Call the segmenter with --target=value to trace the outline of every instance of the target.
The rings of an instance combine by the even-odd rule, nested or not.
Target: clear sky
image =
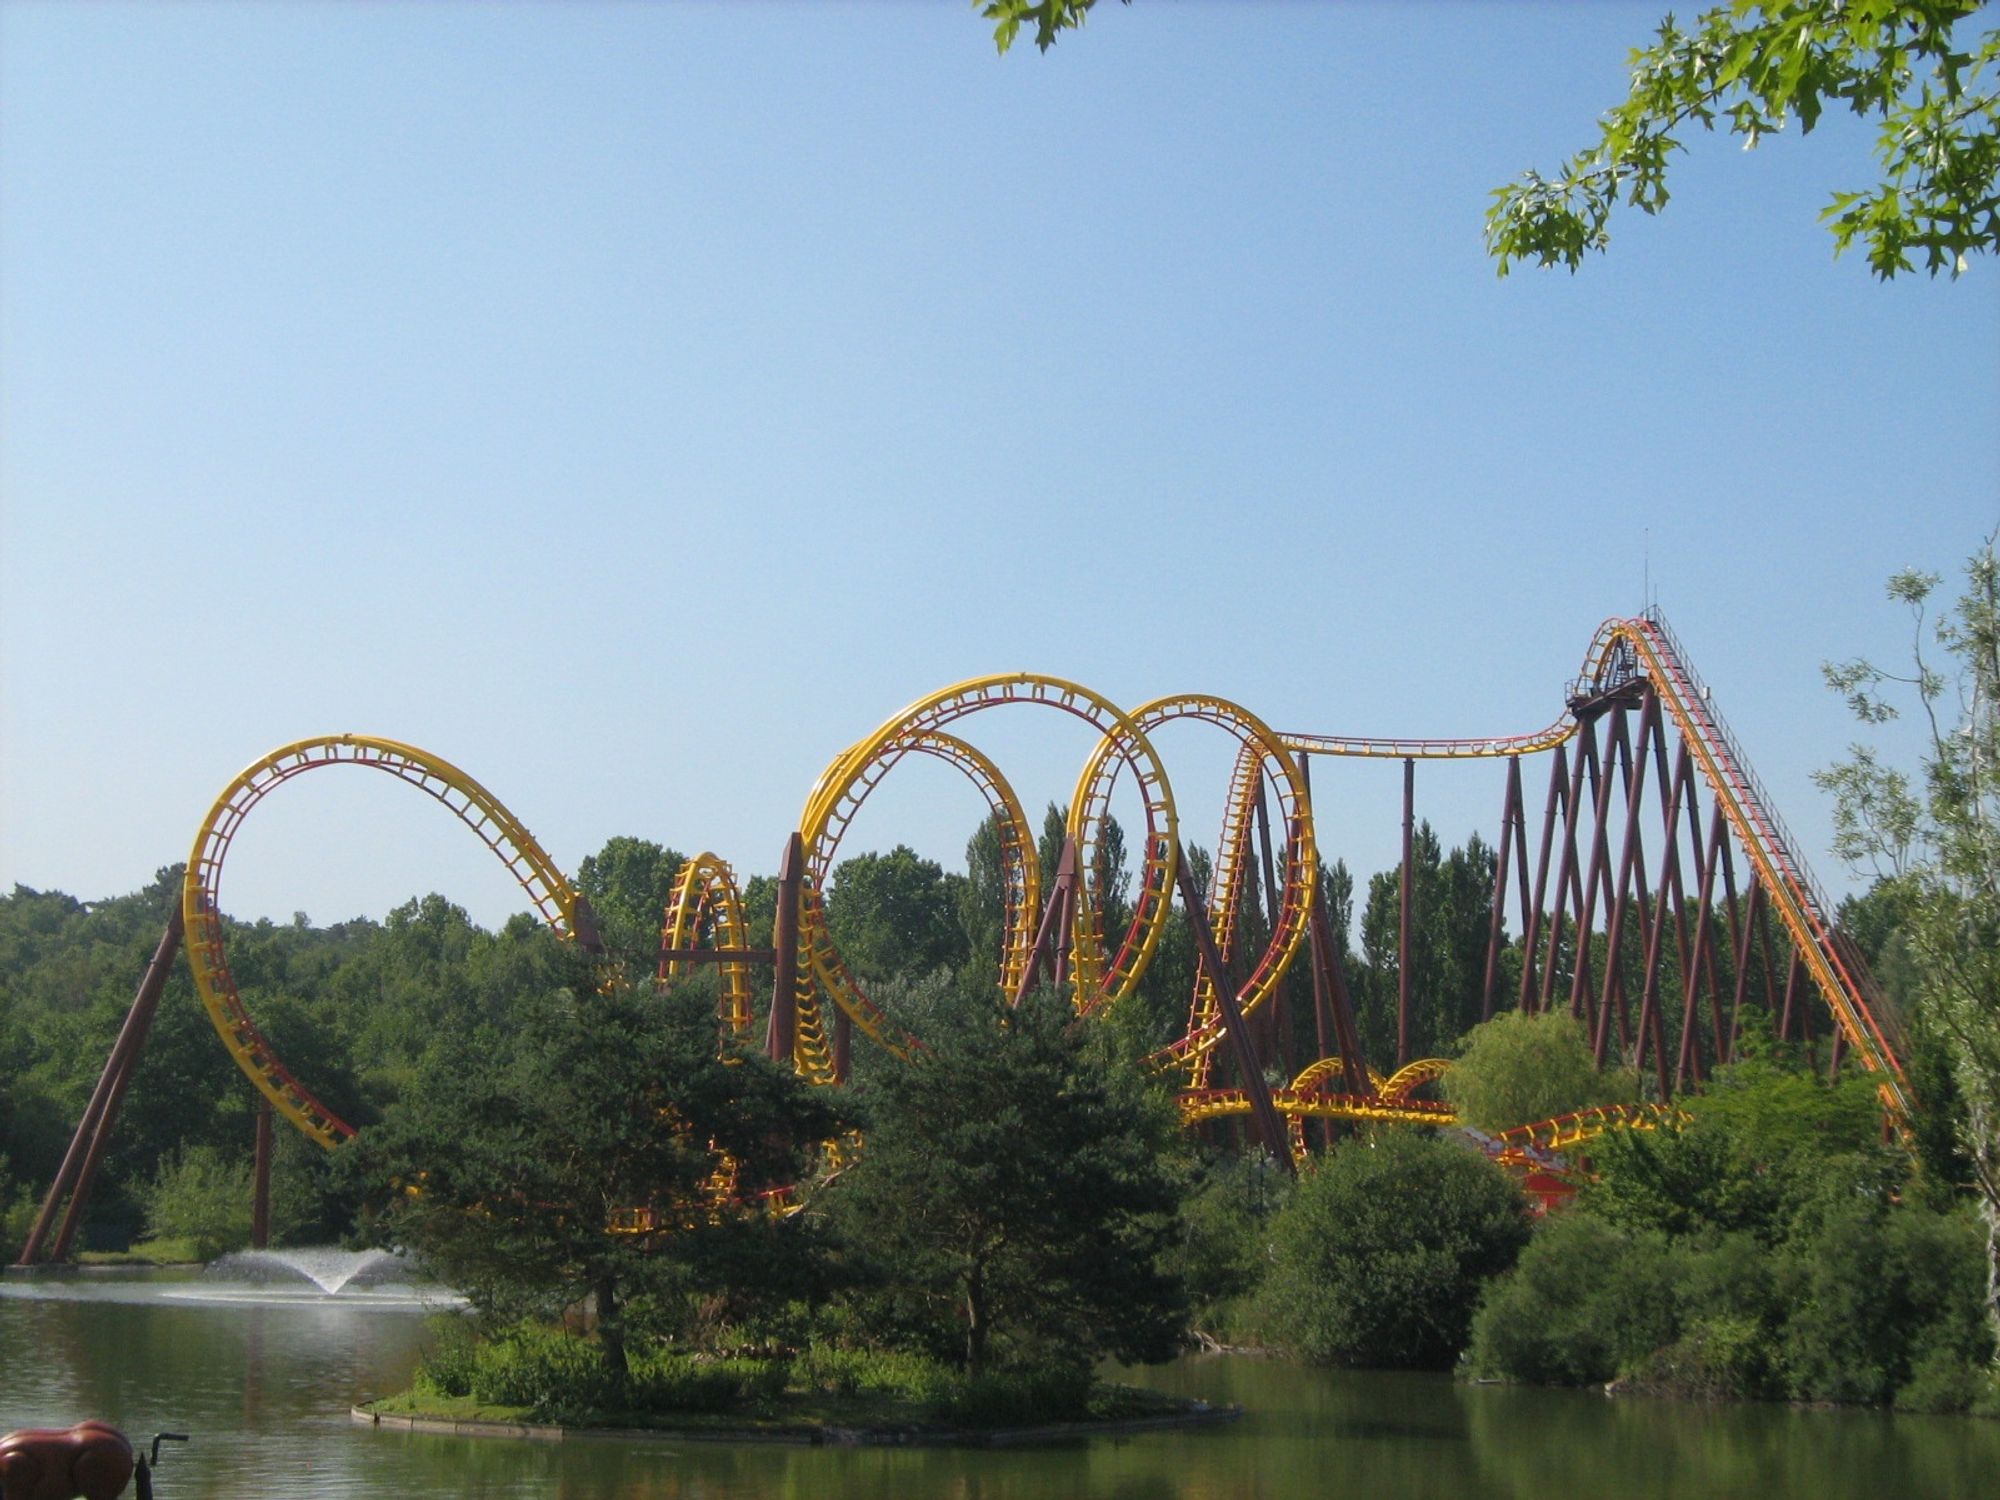
[[[2000,519],[2000,263],[1882,286],[1815,223],[1832,190],[1869,182],[1868,129],[1840,119],[1745,153],[1728,137],[1692,139],[1665,217],[1620,219],[1610,255],[1581,272],[1496,275],[1479,242],[1487,191],[1582,145],[1664,4],[1248,4],[1169,0],[1105,7],[1051,53],[998,57],[965,4],[0,5],[0,882],[113,896],[183,856],[210,801],[240,767],[292,738],[351,730],[410,740],[462,765],[514,808],[566,869],[621,832],[768,870],[825,762],[905,703],[960,677],[1024,667],[1080,679],[1124,704],[1191,689],[1233,696],[1282,729],[1412,735],[1511,733],[1549,723],[1598,621],[1657,597],[1819,872],[1834,886],[1825,800],[1809,780],[1851,737],[1821,660],[1898,651],[1906,632],[1880,584],[1898,566],[1954,567]],[[245,825],[223,893],[235,914],[340,920],[438,888],[490,924],[520,905],[510,881],[437,808],[384,778],[327,771],[288,785]],[[903,841],[954,865],[981,808],[962,782],[899,772],[858,820],[850,849]],[[1315,781],[1328,848],[1364,873],[1395,861],[1398,777],[1322,763]],[[1017,711],[976,731],[1032,805],[1065,797],[1089,746],[1081,728]],[[1498,823],[1497,767],[1421,767],[1418,804],[1450,843]],[[1195,727],[1161,736],[1195,842],[1210,843],[1228,753]]]

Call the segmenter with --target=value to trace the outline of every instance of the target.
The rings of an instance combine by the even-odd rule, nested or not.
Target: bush
[[[1273,1223],[1273,1262],[1260,1313],[1269,1337],[1315,1362],[1388,1368],[1446,1368],[1464,1347],[1483,1284],[1511,1266],[1530,1236],[1526,1205],[1519,1191],[1501,1171],[1467,1146],[1402,1129],[1348,1142],[1303,1182]]]
[[[970,1426],[1011,1426],[1081,1419],[1088,1415],[1095,1382],[1089,1371],[1060,1366],[1050,1369],[995,1371],[962,1380],[931,1408],[936,1416]]]
[[[1442,1078],[1440,1088],[1465,1124],[1482,1131],[1497,1132],[1605,1103],[1637,1099],[1637,1077],[1629,1070],[1599,1072],[1582,1024],[1560,1010],[1537,1013],[1505,1012],[1467,1032],[1460,1056]]]
[[[1856,1191],[1854,1178],[1833,1172],[1819,1197],[1802,1209],[1792,1236],[1773,1249],[1751,1231],[1674,1236],[1608,1222],[1589,1209],[1572,1209],[1546,1220],[1513,1272],[1493,1284],[1475,1319],[1468,1367],[1476,1375],[1549,1384],[1588,1384],[1623,1378],[1649,1389],[1699,1397],[1784,1398],[1897,1406],[1920,1411],[1970,1411],[1989,1396],[1984,1369],[1994,1350],[1982,1313],[1983,1253],[1980,1228],[1965,1213],[1943,1215]]]
[[[1679,1335],[1668,1245],[1663,1236],[1625,1231],[1582,1211],[1568,1211],[1545,1220],[1512,1272],[1490,1286],[1472,1323],[1468,1366],[1479,1377],[1558,1385],[1600,1384],[1639,1364]]]
[[[150,1186],[143,1191],[147,1232],[152,1239],[183,1239],[192,1243],[197,1258],[206,1261],[249,1244],[252,1236],[252,1164],[247,1160],[231,1165],[215,1147],[193,1146],[163,1164]]]
[[[929,1407],[949,1402],[961,1381],[956,1372],[935,1361],[916,1354],[901,1351],[873,1351],[814,1344],[794,1363],[794,1379],[807,1389],[841,1397],[874,1396],[907,1399]]]
[[[1194,1296],[1192,1326],[1228,1343],[1238,1341],[1252,1332],[1242,1324],[1254,1316],[1253,1297],[1267,1269],[1271,1221],[1288,1197],[1293,1181],[1269,1155],[1257,1151],[1222,1154],[1192,1162],[1192,1181],[1185,1195],[1177,1243],[1170,1255],[1170,1265]]]
[[[784,1393],[792,1372],[783,1360],[705,1358],[666,1350],[633,1354],[629,1377],[622,1387],[609,1375],[593,1342],[544,1325],[522,1324],[486,1342],[477,1339],[466,1319],[452,1317],[435,1324],[437,1340],[420,1365],[415,1384],[418,1390],[446,1397],[467,1397],[489,1405],[523,1407],[540,1420],[578,1422],[619,1414],[722,1413],[768,1405]]]

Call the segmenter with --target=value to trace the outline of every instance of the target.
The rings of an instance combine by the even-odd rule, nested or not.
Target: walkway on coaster
[[[1524,917],[1522,1003],[1529,1004],[1554,819],[1561,804],[1567,842],[1552,909],[1540,1003],[1549,1003],[1563,922],[1591,930],[1598,887],[1611,890],[1605,815],[1621,751],[1628,805],[1625,857],[1608,917],[1612,948],[1626,915],[1649,736],[1666,787],[1664,723],[1677,729],[1684,761],[1698,768],[1715,808],[1686,983],[1686,1017],[1694,1017],[1716,860],[1735,900],[1723,824],[1752,863],[1751,907],[1740,938],[1745,957],[1759,890],[1777,911],[1795,955],[1834,1017],[1838,1040],[1880,1081],[1886,1105],[1905,1116],[1914,1107],[1884,1003],[1771,804],[1662,617],[1654,613],[1604,622],[1555,722],[1532,734],[1475,739],[1402,740],[1275,732],[1248,709],[1213,695],[1175,695],[1126,711],[1077,683],[1024,671],[970,679],[918,700],[836,757],[812,788],[781,865],[775,948],[748,950],[739,891],[727,864],[707,852],[690,860],[663,921],[657,974],[666,981],[699,962],[721,964],[724,1035],[754,1043],[749,967],[767,963],[774,971],[765,1047],[819,1083],[842,1080],[853,1029],[903,1059],[920,1055],[923,1042],[872,999],[839,954],[824,909],[840,842],[869,793],[908,755],[932,756],[960,770],[981,794],[1000,837],[1005,937],[999,985],[1015,998],[1045,978],[1068,988],[1080,1017],[1101,1013],[1133,993],[1155,952],[1178,891],[1197,940],[1196,980],[1186,1032],[1155,1056],[1159,1067],[1184,1070],[1183,1116],[1191,1123],[1237,1113],[1251,1115],[1264,1142],[1289,1162],[1310,1117],[1448,1123],[1449,1108],[1412,1095],[1447,1064],[1422,1059],[1385,1080],[1367,1069],[1319,889],[1308,766],[1311,757],[1508,760],[1510,789],[1496,882],[1486,1001],[1490,1013],[1514,830]],[[278,786],[305,772],[343,764],[388,773],[440,802],[495,854],[559,938],[603,951],[591,907],[521,822],[473,777],[439,756],[400,741],[344,733],[292,742],[251,764],[222,790],[196,834],[180,899],[21,1259],[37,1259],[58,1204],[69,1202],[54,1254],[63,1259],[182,935],[196,989],[225,1046],[274,1112],[328,1149],[354,1133],[272,1048],[245,1007],[229,964],[220,887],[228,849],[248,813]],[[1064,853],[1052,890],[1043,893],[1032,824],[1000,768],[953,729],[982,711],[1015,704],[1057,709],[1094,727],[1100,738],[1072,794]],[[1170,780],[1149,735],[1171,721],[1199,721],[1232,736],[1239,749],[1207,892],[1187,874]],[[1252,1034],[1306,947],[1322,1056],[1285,1089],[1269,1090]],[[1135,776],[1144,817],[1130,918],[1123,932],[1106,932],[1096,864],[1114,786],[1126,770]],[[1674,777],[1656,915],[1647,922],[1642,868],[1635,922],[1650,937],[1637,1052],[1660,1027],[1654,990],[1672,886],[1678,941],[1688,948],[1677,840],[1681,807],[1700,843],[1690,772]],[[1618,718],[1600,763],[1594,738],[1585,739],[1567,795],[1553,773],[1536,889],[1529,902],[1518,757],[1568,745],[1611,704]],[[1587,945],[1572,977],[1572,1010],[1594,1010],[1600,1058],[1609,1042],[1614,990],[1620,1047],[1625,1046],[1628,1000],[1615,964],[1607,965],[1601,1006],[1588,993]],[[1259,867],[1271,934],[1263,952],[1245,961],[1234,951],[1251,869]],[[1574,857],[1587,752],[1598,809],[1588,880]],[[1632,693],[1644,700],[1637,749],[1621,737]],[[1658,1122],[1644,1113],[1592,1116],[1588,1129]],[[1213,1071],[1222,1055],[1233,1060],[1238,1086],[1219,1087]],[[1719,998],[1710,983],[1718,1059],[1725,1046]],[[1684,1023],[1682,1068],[1699,1053]]]

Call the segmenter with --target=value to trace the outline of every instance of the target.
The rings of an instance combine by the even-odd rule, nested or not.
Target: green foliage
[[[1991,536],[1967,562],[1965,586],[1956,603],[1933,624],[1927,613],[1938,576],[1908,570],[1890,578],[1887,594],[1910,610],[1914,635],[1910,667],[1899,675],[1860,660],[1826,667],[1826,675],[1864,724],[1884,727],[1899,716],[1891,692],[1914,699],[1920,717],[1917,777],[1883,762],[1871,746],[1856,746],[1848,760],[1817,778],[1836,796],[1836,849],[1853,863],[1872,866],[1882,880],[1883,924],[1894,930],[1879,940],[1905,961],[1916,1053],[1949,1076],[1946,1114],[1954,1123],[1959,1151],[1947,1161],[1933,1144],[1928,1157],[1940,1170],[1963,1174],[1977,1193],[1987,1228],[1987,1316],[1995,1339],[2000,1341],[2000,780],[1993,769],[2000,764],[2000,561]],[[1933,650],[1941,650],[1948,670],[1934,666]]]
[[[1980,1234],[1968,1214],[1934,1212],[1904,1192],[1907,1158],[1879,1141],[1879,1113],[1865,1080],[1836,1085],[1755,1062],[1726,1071],[1705,1094],[1686,1101],[1692,1120],[1685,1128],[1607,1135],[1593,1155],[1599,1176],[1574,1207],[1545,1219],[1515,1272],[1494,1285],[1475,1320],[1470,1365],[1480,1375],[1557,1384],[1586,1384],[1614,1379],[1676,1394],[1904,1405],[1927,1410],[1961,1410],[1978,1395],[1973,1370],[1992,1357],[1993,1341],[1982,1319]]]
[[[1483,1283],[1510,1267],[1529,1237],[1527,1208],[1519,1192],[1500,1170],[1462,1142],[1442,1140],[1402,1128],[1348,1141],[1303,1182],[1272,1225],[1273,1265],[1264,1291],[1266,1328],[1272,1338],[1317,1363],[1389,1368],[1447,1368],[1464,1347]]]
[[[639,963],[639,972],[651,972],[654,966],[647,956],[658,947],[665,909],[672,899],[684,855],[651,841],[625,836],[614,836],[596,854],[585,856],[577,868],[575,886],[589,901],[599,920],[602,938],[611,952]]]
[[[878,979],[897,974],[924,975],[941,968],[957,969],[967,960],[967,935],[958,918],[965,877],[946,874],[936,862],[922,858],[905,845],[898,845],[887,854],[861,854],[836,866],[826,900],[827,923],[847,965],[863,978]]]
[[[1486,222],[1486,243],[1503,276],[1517,260],[1576,269],[1587,252],[1607,247],[1609,216],[1620,201],[1655,214],[1668,202],[1668,165],[1687,127],[1724,128],[1751,149],[1795,120],[1809,134],[1827,108],[1842,108],[1880,124],[1875,148],[1882,178],[1870,188],[1835,193],[1823,214],[1838,252],[1860,243],[1876,276],[1886,279],[1915,268],[1917,253],[1930,273],[1962,274],[1969,255],[2000,248],[2000,88],[2000,28],[1976,32],[1977,0],[1916,4],[1899,0],[1733,0],[1704,12],[1685,30],[1670,14],[1660,25],[1655,43],[1630,55],[1631,92],[1601,119],[1598,139],[1550,178],[1533,171],[1496,191]]]
[[[1667,1243],[1658,1233],[1627,1231],[1581,1211],[1552,1215],[1542,1223],[1511,1274],[1496,1282],[1480,1305],[1470,1331],[1469,1369],[1480,1377],[1559,1385],[1600,1384],[1672,1340],[1673,1329]]]
[[[591,968],[578,959],[571,985],[522,1008],[507,1050],[465,1049],[438,1055],[410,1095],[338,1153],[341,1172],[363,1195],[377,1241],[409,1245],[494,1321],[551,1314],[588,1297],[594,1301],[607,1379],[624,1378],[628,1301],[641,1294],[670,1303],[696,1294],[793,1297],[817,1275],[818,1245],[810,1216],[775,1221],[757,1209],[712,1213],[705,1184],[723,1152],[733,1160],[746,1204],[764,1187],[796,1181],[804,1168],[804,1149],[842,1127],[836,1102],[758,1056],[740,1052],[718,1057],[713,1009],[700,991],[597,993]],[[654,1217],[646,1233],[620,1229],[620,1215],[649,1207]]]
[[[1635,1100],[1637,1080],[1627,1071],[1598,1072],[1582,1024],[1559,1010],[1530,1014],[1508,1010],[1473,1028],[1464,1039],[1462,1052],[1441,1081],[1442,1091],[1464,1123],[1485,1132],[1497,1132],[1597,1105]]]
[[[725,1413],[765,1408],[784,1391],[791,1373],[785,1361],[757,1359],[705,1359],[660,1348],[637,1353],[624,1380],[611,1378],[593,1343],[555,1326],[523,1322],[486,1341],[478,1340],[460,1318],[452,1320],[421,1364],[414,1383],[419,1392],[446,1397],[469,1397],[484,1404],[525,1408],[535,1420],[588,1424],[622,1416]]]
[[[196,1258],[206,1261],[249,1244],[252,1230],[252,1164],[243,1157],[231,1162],[212,1147],[194,1145],[163,1165],[145,1196],[147,1232],[154,1239],[183,1239],[191,1242]]]
[[[10,1179],[7,1156],[0,1154],[0,1264],[11,1263],[30,1234],[38,1206],[29,1184]]]
[[[1039,50],[1047,52],[1061,30],[1080,28],[1097,0],[971,0],[982,16],[993,22],[996,48],[1003,55],[1009,50],[1024,24],[1033,24],[1035,42]]]
[[[1496,853],[1476,834],[1446,855],[1427,820],[1416,826],[1412,837],[1410,983],[1413,1002],[1410,1057],[1444,1056],[1481,1015]],[[1397,1014],[1400,979],[1401,871],[1389,869],[1370,877],[1361,922],[1362,965],[1353,973],[1358,1023],[1369,1062],[1387,1071],[1397,1057]]]
[[[875,1279],[849,1296],[856,1322],[884,1346],[913,1349],[961,1364],[975,1380],[993,1368],[1086,1369],[1099,1358],[1158,1359],[1171,1354],[1181,1330],[1182,1290],[1162,1261],[1174,1237],[1176,1188],[1161,1159],[1175,1133],[1170,1102],[1147,1080],[1110,1062],[1089,1031],[1074,1030],[1065,998],[1043,987],[1016,1008],[970,1005],[943,1019],[924,1056],[910,1067],[878,1072],[864,1088],[868,1149],[827,1195],[840,1233]]]
[[[1234,1342],[1250,1333],[1249,1305],[1268,1268],[1271,1221],[1291,1196],[1293,1181],[1267,1154],[1257,1151],[1217,1154],[1205,1160],[1189,1156],[1190,1183],[1183,1189],[1181,1234],[1170,1262],[1195,1298],[1194,1327],[1224,1342]]]

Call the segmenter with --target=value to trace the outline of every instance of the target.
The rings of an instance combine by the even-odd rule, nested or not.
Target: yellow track
[[[1305,938],[1317,877],[1317,859],[1309,797],[1295,759],[1263,721],[1242,706],[1216,696],[1187,694],[1156,699],[1134,710],[1131,717],[1138,733],[1151,734],[1167,723],[1191,719],[1218,725],[1237,739],[1239,748],[1210,884],[1210,933],[1225,958],[1233,946],[1244,871],[1251,860],[1252,811],[1261,781],[1268,775],[1276,791],[1278,807],[1272,841],[1286,850],[1278,921],[1261,958],[1236,998],[1244,1016],[1254,1011],[1279,983]],[[1124,747],[1108,735],[1095,749],[1080,776],[1070,809],[1070,830],[1077,840],[1085,871],[1094,871],[1094,853],[1120,767],[1130,759]],[[1162,1057],[1188,1065],[1193,1087],[1206,1086],[1212,1051],[1226,1034],[1210,975],[1198,968],[1189,1032]],[[1097,919],[1099,900],[1093,891],[1080,903],[1074,943],[1081,993],[1103,992],[1096,979],[1106,967]],[[1137,913],[1123,943],[1129,950],[1139,932]],[[1124,949],[1108,966],[1116,973],[1122,963]]]
[[[661,939],[662,948],[683,949],[693,948],[706,927],[712,930],[714,945],[722,949],[747,947],[747,927],[742,909],[740,892],[730,867],[715,854],[704,851],[686,861],[679,872],[673,897],[665,910]],[[722,1022],[739,1038],[749,1031],[753,1018],[748,965],[738,960],[722,963],[720,1007]],[[658,977],[663,983],[692,973],[693,964],[688,960],[661,961]]]
[[[277,785],[306,771],[347,764],[389,773],[438,800],[476,834],[515,877],[544,921],[564,939],[571,936],[577,894],[525,827],[473,778],[443,759],[401,742],[360,735],[337,735],[301,740],[282,747],[241,771],[216,800],[195,837],[183,883],[182,904],[186,948],[197,993],[230,1054],[276,1110],[309,1137],[330,1149],[354,1130],[299,1082],[270,1048],[246,1012],[227,962],[220,899],[220,878],[229,845],[250,810]]]
[[[903,756],[946,741],[968,753],[959,763],[988,785],[990,804],[997,796],[1003,823],[1014,830],[1002,845],[1018,848],[1025,870],[1034,850],[1031,825],[996,767],[961,742],[940,734],[947,726],[974,713],[1009,704],[1035,704],[1058,708],[1081,718],[1117,744],[1134,767],[1145,808],[1146,838],[1133,925],[1141,938],[1087,988],[1079,987],[1079,1009],[1114,1001],[1129,990],[1157,944],[1168,913],[1177,825],[1169,782],[1149,740],[1115,704],[1079,684],[1035,673],[1008,673],[970,679],[916,701],[835,759],[815,784],[800,820],[806,863],[800,927],[802,953],[797,1057],[802,1070],[827,1078],[832,1073],[816,991],[825,994],[877,1043],[896,1055],[909,1057],[919,1044],[871,1002],[840,956],[825,922],[824,898],[834,854],[846,829],[866,797]],[[1024,902],[1008,938],[1010,972],[1018,979],[1038,912]]]
[[[1234,939],[1255,798],[1265,779],[1278,793],[1272,840],[1288,849],[1277,928],[1238,999],[1247,1015],[1273,990],[1303,942],[1318,875],[1311,808],[1296,758],[1300,753],[1387,758],[1493,758],[1549,749],[1577,733],[1573,715],[1530,735],[1453,740],[1404,740],[1275,733],[1247,709],[1212,695],[1174,695],[1126,713],[1093,691],[1060,678],[1019,671],[970,679],[918,700],[834,759],[811,790],[799,825],[807,853],[801,904],[796,1066],[818,1082],[833,1080],[823,995],[889,1052],[908,1058],[919,1044],[869,999],[840,956],[825,922],[824,896],[840,840],[866,797],[907,754],[932,755],[960,768],[982,793],[1000,835],[1006,910],[1002,983],[1010,993],[1021,981],[1041,913],[1034,827],[997,765],[946,727],[976,712],[1019,702],[1059,708],[1094,726],[1100,737],[1072,796],[1069,828],[1082,862],[1070,971],[1080,1015],[1114,1004],[1136,986],[1157,946],[1172,904],[1178,831],[1172,788],[1148,734],[1166,722],[1195,717],[1227,729],[1239,742],[1210,899],[1213,936],[1225,952]],[[563,939],[573,936],[577,893],[524,827],[474,779],[444,759],[399,741],[342,734],[294,741],[247,767],[222,791],[196,835],[181,896],[187,948],[197,992],[231,1055],[277,1110],[308,1136],[330,1148],[353,1131],[285,1068],[247,1014],[226,959],[219,881],[229,845],[247,813],[281,781],[329,764],[384,770],[435,798],[466,824],[513,874],[544,921]],[[1880,998],[1836,942],[1826,905],[1663,621],[1645,616],[1605,621],[1594,639],[1569,697],[1576,704],[1643,678],[1658,694],[1854,1052],[1881,1079],[1885,1104],[1906,1115],[1911,1103],[1898,1055],[1876,1016]],[[1322,1058],[1278,1095],[1278,1108],[1294,1119],[1333,1117],[1449,1122],[1449,1107],[1411,1098],[1411,1091],[1444,1071],[1442,1060],[1416,1062],[1361,1097],[1324,1092],[1340,1061]],[[1130,926],[1120,936],[1102,932],[1096,858],[1113,788],[1123,767],[1135,772],[1145,823]],[[724,862],[706,853],[688,863],[664,920],[663,944],[690,947],[707,921],[726,946],[745,946],[740,896]],[[1212,985],[1201,975],[1188,1032],[1161,1056],[1190,1070],[1182,1111],[1190,1122],[1248,1110],[1240,1091],[1207,1089],[1209,1057],[1224,1034]],[[724,964],[723,1020],[740,1034],[753,1016],[745,966]],[[1600,1122],[1645,1128],[1637,1116]]]

